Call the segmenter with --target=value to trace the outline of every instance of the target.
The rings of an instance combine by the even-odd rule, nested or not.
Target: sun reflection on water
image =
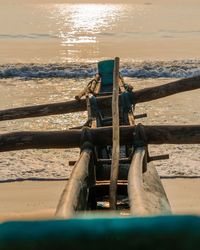
[[[94,34],[100,32],[103,28],[108,26],[110,22],[115,19],[119,11],[122,7],[122,5],[118,5],[108,4],[109,5],[101,4],[65,4],[63,5],[56,5],[58,14],[62,17],[64,22],[65,22],[64,25],[68,27],[70,26],[71,28],[71,32],[74,34],[78,32],[85,32]]]
[[[52,27],[52,33],[55,34],[58,39],[60,49],[59,54],[61,61],[80,61],[87,57],[87,61],[96,61],[96,59],[111,57],[122,54],[126,52],[125,48],[132,46],[132,38],[140,34],[143,28],[145,12],[147,11],[147,5],[135,4],[134,5],[128,4],[71,4],[52,4],[47,11],[50,15],[51,20],[50,23],[55,23]],[[126,53],[129,57],[129,52]]]
[[[73,60],[80,50],[82,53],[84,49],[86,53],[98,53],[98,44],[97,35],[112,28],[114,24],[118,17],[123,5],[119,4],[60,4],[54,5],[53,16],[56,20],[59,29],[58,35],[61,40],[61,44],[63,47],[62,56],[69,60],[73,57]]]

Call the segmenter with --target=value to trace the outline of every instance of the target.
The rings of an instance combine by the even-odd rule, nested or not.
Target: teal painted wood
[[[62,220],[23,222],[8,222],[0,224],[0,250],[21,250],[68,249],[81,250],[85,249],[89,250],[116,249],[140,249],[145,250],[150,249],[169,250],[173,249],[188,250],[195,250],[199,249],[200,243],[200,217],[196,216],[159,216],[155,217],[146,217],[110,218],[93,218]]]
[[[114,60],[105,60],[98,63],[98,72],[101,78],[101,85],[103,86],[112,85],[113,83],[113,78],[114,64]]]

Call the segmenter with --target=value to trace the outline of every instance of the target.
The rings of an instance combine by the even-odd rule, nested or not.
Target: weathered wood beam
[[[146,118],[147,116],[147,114],[146,113],[142,114],[134,115],[134,119]]]
[[[158,86],[154,87],[146,88],[141,90],[135,91],[135,96],[134,94],[135,100],[135,102],[138,103],[150,101],[165,97],[179,93],[192,90],[199,89],[200,87],[200,76],[196,77],[195,77],[178,80],[177,81]]]
[[[18,108],[16,108],[0,111],[0,120],[8,120],[26,118],[36,117],[41,116],[45,116],[58,114],[71,113],[75,112],[84,111],[86,110],[86,102],[85,100],[75,101],[77,100],[74,100],[65,102],[58,103],[46,104],[42,105],[30,106]]]
[[[64,102],[48,104],[39,105],[23,107],[16,108],[4,110],[0,111],[0,121],[7,120],[19,119],[37,117],[43,116],[56,115],[70,113],[85,111],[86,111],[87,108],[86,99],[80,99],[79,101],[75,100]],[[110,96],[108,97],[98,97],[98,102],[100,109],[107,108],[109,103],[111,104],[111,98]]]
[[[111,164],[112,163],[112,159],[97,159],[97,163],[98,165],[103,164]],[[119,160],[120,164],[123,164],[130,163],[130,159],[128,158],[122,158]]]
[[[110,185],[110,190],[109,194],[110,208],[114,210],[116,209],[117,199],[117,184],[119,168],[119,164],[120,144],[119,123],[119,59],[120,58],[116,57],[114,62],[113,83],[112,107],[112,142],[113,140],[112,149],[112,162],[111,166]]]
[[[75,100],[65,102],[49,104],[30,106],[20,108],[16,108],[5,110],[0,111],[0,121],[5,120],[19,119],[26,118],[44,116],[61,114],[77,112],[84,111],[86,110],[86,99],[80,99],[79,101]],[[135,103],[138,103],[150,101],[161,98],[171,95],[186,91],[194,90],[200,88],[200,76],[186,79],[182,79],[175,82],[170,83],[159,86],[148,88],[141,90],[135,91],[134,94]],[[100,109],[105,108],[111,108],[111,96],[103,96],[101,97],[97,97],[97,101]]]
[[[65,130],[67,131],[32,132],[34,131],[17,132],[1,134],[0,137],[0,152],[7,151],[27,149],[64,148],[72,148],[79,147],[81,138],[82,130]],[[156,126],[144,126],[145,131],[148,143],[151,144],[200,144],[200,125],[168,125],[162,126],[158,125]],[[103,146],[112,145],[112,127],[103,127],[101,128],[90,129],[91,136],[96,145]],[[131,145],[133,138],[133,133],[135,130],[134,126],[121,126],[120,129],[120,144],[123,145],[130,143]]]
[[[60,198],[56,211],[55,216],[61,218],[68,218],[73,217],[76,211],[85,209],[87,205],[87,200],[88,194],[87,194],[89,170],[89,165],[92,152],[92,150],[88,149],[84,149],[81,154],[73,169],[71,176]]]

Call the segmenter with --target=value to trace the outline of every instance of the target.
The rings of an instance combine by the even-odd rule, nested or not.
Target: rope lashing
[[[91,88],[94,81],[96,87],[96,84],[98,84],[98,80],[94,78],[95,79],[93,79],[89,82],[87,86],[88,90],[87,93],[89,93],[93,94],[94,92],[93,88],[92,90]]]
[[[88,83],[87,87],[88,86],[89,88],[94,81],[97,85],[98,81],[98,80],[94,78]]]
[[[131,85],[124,83],[123,84],[123,85],[126,90],[126,91],[131,92],[133,91],[133,87]]]
[[[90,130],[91,129],[87,127],[83,127],[82,130],[80,141],[80,146],[81,152],[86,149],[90,149],[93,150],[94,148],[94,146]]]

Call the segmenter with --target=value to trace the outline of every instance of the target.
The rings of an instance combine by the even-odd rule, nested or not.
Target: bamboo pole
[[[51,131],[47,132],[41,131],[36,132],[30,131],[7,133],[0,135],[0,152],[17,150],[32,149],[64,148],[76,148],[80,146],[80,142],[82,130],[68,130],[64,131]],[[200,125],[176,125],[157,125],[155,126],[144,126],[145,131],[147,139],[147,143],[152,144],[200,144]],[[92,139],[95,143],[95,145],[100,146],[112,145],[112,127],[102,127],[100,128],[90,129]],[[135,126],[120,126],[120,144],[125,145],[133,142],[133,134],[135,130]]]
[[[112,151],[112,162],[111,166],[110,187],[110,194],[109,192],[110,198],[109,196],[110,202],[110,208],[114,210],[115,208],[116,210],[117,200],[117,184],[119,168],[119,150],[120,146],[119,137],[119,58],[117,57],[116,56],[114,64],[113,81],[113,85],[112,106],[112,128],[113,132],[112,136],[113,140]]]

